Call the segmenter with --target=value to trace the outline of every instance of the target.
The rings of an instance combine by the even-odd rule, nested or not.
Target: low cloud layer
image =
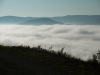
[[[27,26],[21,25],[0,25],[0,44],[5,45],[23,45],[36,46],[40,45],[44,47],[45,48],[49,48],[47,47],[53,46],[53,49],[57,51],[58,50],[59,50],[64,47],[65,47],[64,51],[73,55],[77,57],[79,57],[83,59],[87,59],[92,56],[91,55],[95,53],[99,50],[100,50],[100,26],[96,25],[81,25],[83,26],[79,25],[47,25],[35,26],[31,25]]]

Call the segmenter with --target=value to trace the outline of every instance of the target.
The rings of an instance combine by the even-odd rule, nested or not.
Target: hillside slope
[[[63,47],[60,51],[56,52],[52,51],[54,50],[48,50],[41,48],[41,46],[31,48],[28,46],[0,46],[0,75],[100,75],[100,64],[97,63],[92,61],[84,61],[77,58],[71,56],[71,55],[64,53],[63,52]]]

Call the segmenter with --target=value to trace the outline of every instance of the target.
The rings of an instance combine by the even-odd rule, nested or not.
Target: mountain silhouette
[[[0,17],[0,24],[18,24],[26,21],[32,19],[37,19],[34,17],[24,17],[12,16],[2,16],[4,17]]]
[[[100,25],[100,15],[67,15],[69,16],[65,16],[51,17],[46,17],[48,18],[40,17],[42,18],[36,17],[25,17],[11,16],[6,16],[0,17],[0,24],[23,24],[30,25],[31,23],[31,25],[35,24],[38,25],[43,24],[41,25],[45,24],[49,25],[48,24],[54,25],[52,24],[63,24],[61,23],[65,24],[74,25],[72,24],[81,25]]]
[[[68,15],[68,16],[54,17],[50,18],[56,21],[62,22],[66,24],[70,24],[83,25],[100,25],[100,15]]]
[[[40,18],[36,19],[33,19],[26,21],[20,24],[25,25],[50,25],[59,24],[63,24],[63,23],[55,21],[51,19],[47,18]]]

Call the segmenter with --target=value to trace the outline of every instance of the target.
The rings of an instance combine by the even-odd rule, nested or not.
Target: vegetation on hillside
[[[30,48],[29,46],[4,46],[0,45],[0,75],[5,75],[3,74],[8,75],[100,75],[100,62],[99,64],[100,58],[100,51],[98,51],[98,53],[93,55],[93,58],[88,60],[89,61],[84,61],[78,58],[76,58],[65,52],[63,52],[64,48],[60,49],[62,50],[57,51],[51,50],[52,48],[47,49],[43,49],[41,46],[35,47]]]

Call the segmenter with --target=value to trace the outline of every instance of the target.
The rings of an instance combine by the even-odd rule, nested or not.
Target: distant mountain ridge
[[[53,21],[60,23],[68,24],[72,24],[73,26],[73,24],[80,25],[100,25],[100,15],[67,15],[69,16],[65,16],[51,17],[45,17],[48,18],[49,18],[49,22],[51,19],[53,24],[55,22]],[[11,16],[2,16],[4,17],[0,17],[0,24],[19,24],[28,22],[29,25],[29,21],[31,25],[32,21],[38,19],[39,22],[41,22],[41,23],[35,23],[37,24],[41,24],[43,23],[40,21],[44,21],[44,20],[40,18],[44,18],[44,17],[38,18],[40,17],[25,17]],[[47,21],[45,18],[45,25],[46,24],[50,24],[46,22]]]
[[[23,23],[20,24],[27,25],[50,25],[59,24],[63,24],[63,23],[55,21],[51,19],[47,18],[44,17],[44,18],[31,19],[31,20],[26,21]]]
[[[12,16],[2,16],[4,17],[0,17],[0,24],[20,24],[18,23],[24,22],[31,19],[37,19],[34,17],[24,17]]]
[[[54,17],[52,17],[53,20],[61,22],[68,24],[72,24],[81,25],[100,25],[100,15],[68,15],[68,16]]]

